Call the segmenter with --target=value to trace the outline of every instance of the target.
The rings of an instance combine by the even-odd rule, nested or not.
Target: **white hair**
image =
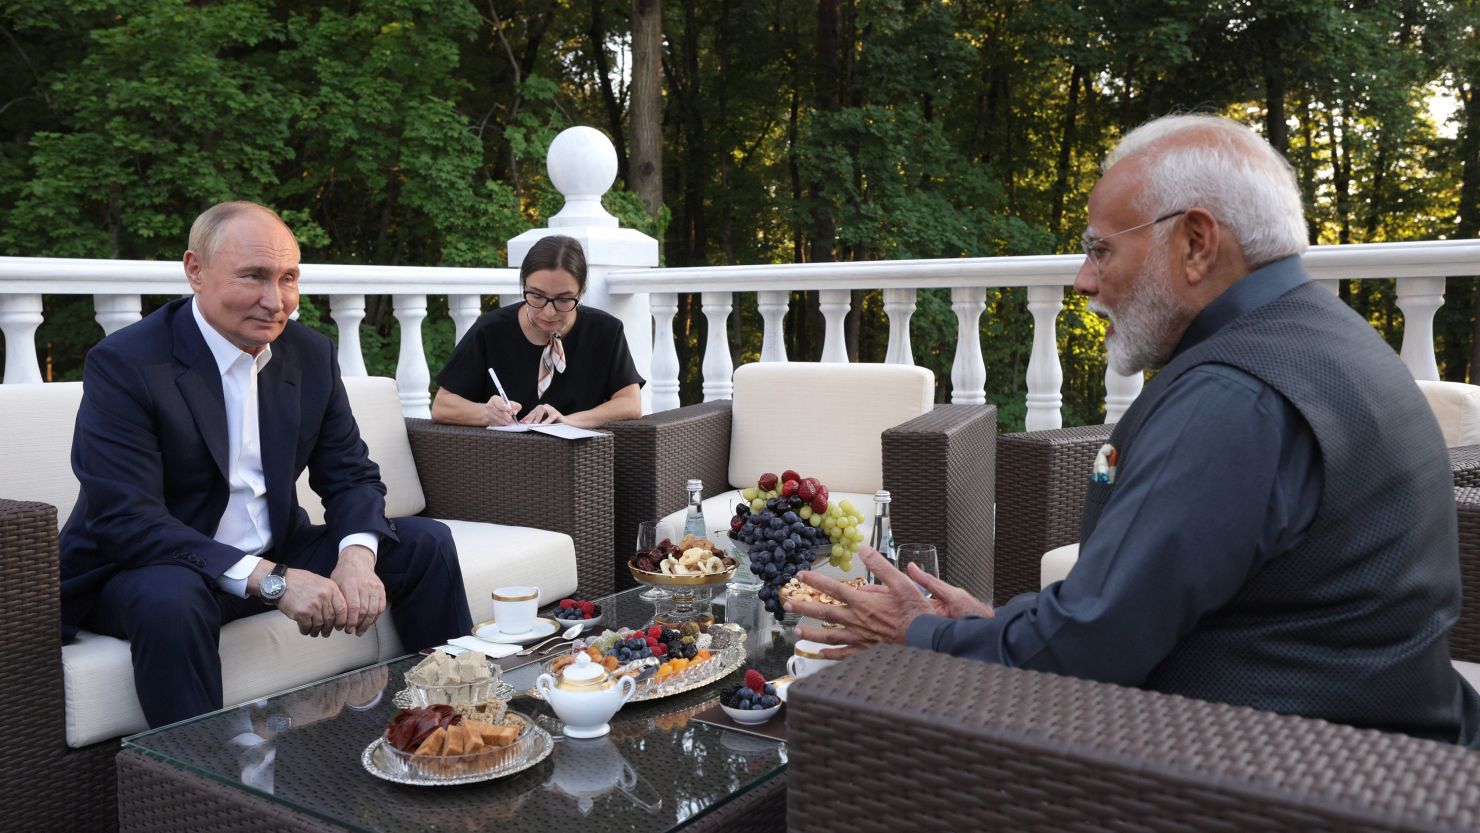
[[[1303,253],[1308,245],[1305,219],[1293,169],[1285,158],[1250,128],[1226,118],[1204,115],[1173,115],[1152,120],[1131,131],[1105,159],[1102,170],[1129,159],[1144,160],[1144,184],[1137,198],[1137,207],[1151,217],[1196,207],[1209,211],[1223,228],[1232,233],[1250,267],[1256,267],[1289,255]]]

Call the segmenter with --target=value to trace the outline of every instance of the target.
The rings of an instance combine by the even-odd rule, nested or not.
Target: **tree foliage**
[[[1304,192],[1311,242],[1334,243],[1445,238],[1480,234],[1480,8],[1475,0],[946,0],[672,0],[661,4],[662,208],[651,214],[632,191],[629,65],[632,0],[369,0],[349,5],[286,0],[0,0],[0,254],[176,259],[197,211],[221,198],[253,198],[278,208],[296,228],[310,262],[502,266],[507,239],[558,211],[561,200],[542,168],[548,144],[562,127],[591,123],[616,139],[623,181],[605,198],[610,211],[660,238],[668,265],[983,256],[1073,251],[1099,161],[1120,136],[1145,119],[1177,110],[1222,113],[1249,123],[1289,157]],[[990,393],[1008,427],[1020,425],[1032,320],[1021,289],[990,292],[980,327]],[[1058,324],[1069,423],[1100,419],[1104,369],[1100,322],[1070,296]],[[73,377],[95,336],[87,299],[49,297],[40,344],[54,378]],[[1436,346],[1445,378],[1475,376],[1476,281],[1455,279],[1436,321]],[[936,371],[941,399],[948,398],[957,322],[946,290],[923,290],[911,325],[916,361]],[[882,361],[887,333],[880,292],[855,291],[847,329],[848,352],[857,360]],[[1342,295],[1396,345],[1403,325],[1391,281],[1344,281]],[[676,323],[686,401],[696,400],[706,323],[695,298],[683,298]],[[815,293],[796,291],[787,321],[789,355],[804,360],[820,355],[822,327]],[[394,368],[397,336],[386,298],[373,299],[361,337],[372,373]],[[758,357],[762,332],[753,297],[738,297],[731,341],[739,361]],[[451,325],[436,299],[426,326],[432,363],[451,350]],[[326,299],[306,299],[301,319],[330,331]],[[1448,122],[1433,118],[1433,102],[1453,104]]]

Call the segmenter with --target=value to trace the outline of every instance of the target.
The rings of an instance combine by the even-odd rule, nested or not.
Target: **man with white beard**
[[[962,656],[1475,746],[1480,739],[1480,698],[1450,665],[1446,635],[1458,616],[1460,596],[1455,507],[1446,449],[1433,415],[1401,361],[1366,322],[1306,276],[1299,256],[1306,248],[1304,219],[1293,173],[1283,157],[1245,126],[1207,116],[1174,116],[1152,121],[1129,134],[1111,154],[1089,199],[1084,261],[1074,286],[1106,321],[1108,359],[1119,373],[1160,370],[1117,425],[1090,473],[1077,562],[1066,579],[992,609],[963,591],[917,570],[905,576],[869,549],[862,557],[884,584],[857,591],[808,572],[802,578],[848,606],[788,604],[788,610],[844,626],[838,629],[802,628],[802,637],[844,646],[823,653],[838,658],[880,642],[902,643]]]

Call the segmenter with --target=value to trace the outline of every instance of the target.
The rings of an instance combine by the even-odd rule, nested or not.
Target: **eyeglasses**
[[[579,303],[579,298],[565,297],[552,298],[535,291],[525,290],[523,296],[526,304],[535,309],[541,309],[552,303],[558,312],[568,312],[574,309]]]
[[[1080,245],[1086,257],[1098,274],[1100,266],[1110,253],[1109,248],[1103,245],[1106,240],[1145,228],[1179,216],[1186,213],[1185,209],[1165,214],[1147,222],[1106,235],[1098,237],[1092,236],[1087,233],[1081,238]]]

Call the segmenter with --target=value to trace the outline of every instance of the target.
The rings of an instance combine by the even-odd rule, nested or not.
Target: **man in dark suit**
[[[446,526],[423,518],[385,519],[384,486],[362,442],[341,382],[334,347],[326,337],[289,319],[298,305],[299,250],[293,234],[274,212],[250,202],[215,205],[195,220],[183,264],[195,296],[171,302],[143,320],[104,339],[88,354],[71,458],[82,493],[60,537],[63,632],[69,639],[81,627],[130,641],[137,694],[151,727],[179,720],[223,706],[218,637],[222,624],[275,607],[308,636],[364,635],[389,605],[400,637],[408,649],[433,645],[470,630],[471,622],[454,545]],[[295,482],[305,468],[325,507],[326,525],[311,525],[296,499]]]

